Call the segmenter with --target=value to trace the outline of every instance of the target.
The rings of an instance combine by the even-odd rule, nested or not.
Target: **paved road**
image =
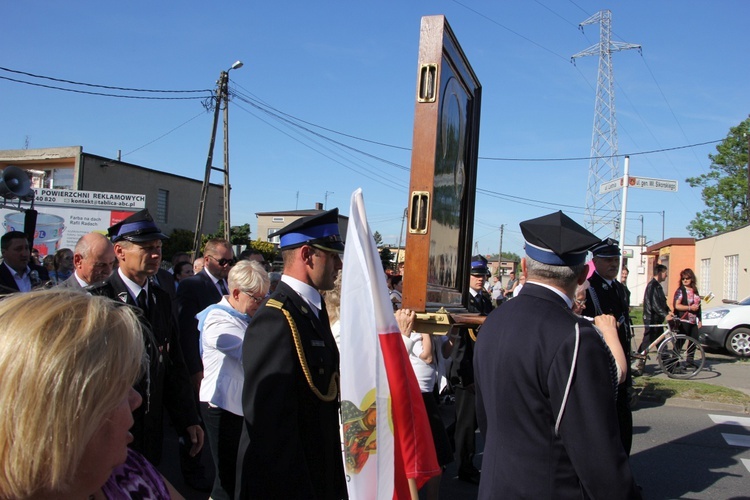
[[[643,489],[644,499],[651,500],[686,498],[693,499],[731,499],[750,498],[750,421],[747,415],[712,412],[704,410],[649,404],[634,412],[634,442],[631,458],[631,463],[636,480]]]

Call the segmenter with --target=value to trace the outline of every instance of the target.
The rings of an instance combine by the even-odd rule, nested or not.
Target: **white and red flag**
[[[352,194],[343,265],[340,317],[341,321],[341,388],[344,453],[350,499],[411,499],[407,478],[415,480],[417,487],[421,487],[429,478],[440,474],[429,423],[419,387],[409,360],[393,311],[380,258],[367,221],[362,192],[360,188]]]

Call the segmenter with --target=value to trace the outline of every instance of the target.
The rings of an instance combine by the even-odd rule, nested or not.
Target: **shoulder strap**
[[[589,294],[590,293],[595,310],[597,316],[602,315],[602,311],[599,300],[594,288],[590,286],[588,289]]]
[[[329,384],[328,393],[324,395],[319,391],[313,382],[302,344],[298,328],[290,312],[284,308],[282,303],[275,299],[268,299],[265,305],[279,310],[284,314],[291,329],[294,343],[297,354],[303,373],[310,388],[315,395],[321,400],[325,402],[329,402],[335,400],[338,396],[338,387],[339,373],[334,371]]]

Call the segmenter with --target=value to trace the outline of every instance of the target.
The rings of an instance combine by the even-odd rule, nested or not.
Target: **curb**
[[[746,405],[716,402],[712,401],[678,398],[664,398],[642,392],[639,396],[639,401],[645,401],[669,406],[727,412],[731,413],[750,414],[750,405]]]

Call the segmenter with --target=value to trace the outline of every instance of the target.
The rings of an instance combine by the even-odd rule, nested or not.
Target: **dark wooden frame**
[[[473,235],[474,209],[475,204],[481,99],[481,86],[445,17],[438,15],[422,17],[420,39],[408,213],[405,274],[402,306],[420,312],[429,312],[444,308],[452,313],[465,310],[469,298],[468,283]]]

